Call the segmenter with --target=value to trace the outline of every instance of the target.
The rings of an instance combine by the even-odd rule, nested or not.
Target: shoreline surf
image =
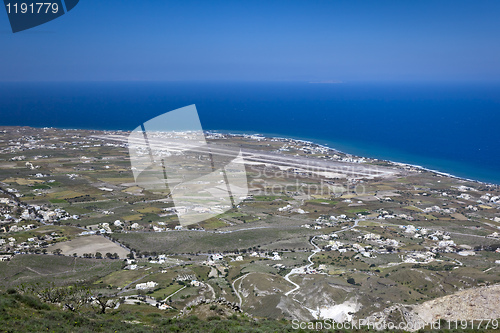
[[[492,182],[479,180],[455,175],[448,172],[442,171],[416,164],[404,162],[400,162],[390,159],[376,157],[364,156],[360,155],[336,148],[333,148],[327,144],[321,144],[314,141],[314,139],[310,139],[282,136],[266,133],[252,133],[235,131],[217,130],[211,130],[206,132],[219,133],[228,135],[247,136],[260,136],[264,138],[283,140],[292,140],[298,142],[311,144],[351,156],[368,158],[392,164],[398,166],[407,166],[430,172],[444,176],[466,181],[487,185],[500,186],[500,184]]]

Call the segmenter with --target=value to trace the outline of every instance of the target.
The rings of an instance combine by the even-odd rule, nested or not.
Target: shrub
[[[7,294],[15,294],[17,293],[16,289],[12,288],[8,288],[10,289],[7,289]]]

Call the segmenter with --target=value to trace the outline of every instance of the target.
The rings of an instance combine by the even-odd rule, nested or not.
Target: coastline
[[[206,133],[216,133],[235,136],[259,136],[263,138],[282,140],[289,140],[304,144],[309,144],[347,155],[360,158],[360,157],[367,158],[377,161],[381,161],[396,166],[402,166],[411,167],[443,176],[489,186],[500,186],[500,183],[496,183],[488,181],[484,181],[455,175],[449,172],[440,171],[433,168],[426,167],[418,164],[397,161],[389,159],[374,157],[360,155],[336,148],[332,148],[329,144],[321,144],[314,141],[322,139],[301,138],[292,136],[285,136],[274,133],[264,133],[243,131],[227,130],[205,130]],[[70,130],[77,131],[81,130],[84,131],[109,132],[116,132],[125,133],[130,132],[129,130],[113,129],[106,129],[74,128],[46,127],[22,126],[0,126],[0,128],[17,127],[24,127],[42,129]]]
[[[310,141],[356,155],[410,164],[480,182],[500,184],[500,149],[497,125],[500,121],[498,106],[500,102],[500,84],[458,84],[451,82],[414,84],[362,82],[343,84],[291,84],[255,82],[251,83],[215,83],[173,82],[136,84],[105,82],[97,84],[93,83],[76,82],[69,84],[52,83],[38,86],[27,83],[5,86],[2,95],[5,114],[1,124],[96,130],[133,130],[140,123],[182,106],[196,104],[199,109],[199,118],[205,130],[221,130],[232,133],[261,133],[271,137],[285,137]]]
[[[309,144],[328,149],[329,150],[351,156],[360,158],[360,157],[373,159],[373,160],[385,162],[395,166],[402,166],[411,167],[443,176],[465,181],[472,182],[489,186],[500,186],[500,184],[458,176],[448,172],[441,171],[423,166],[421,165],[403,162],[399,162],[392,160],[358,155],[346,151],[331,147],[326,144],[320,144],[312,140],[315,139],[304,139],[282,136],[277,136],[276,134],[262,133],[252,133],[235,131],[217,130],[207,130],[208,133],[217,133],[236,136],[260,136],[263,138],[282,140],[291,140],[297,142]]]

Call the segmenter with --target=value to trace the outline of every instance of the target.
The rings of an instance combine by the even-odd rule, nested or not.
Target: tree
[[[93,303],[92,303],[97,309],[99,314],[105,314],[105,312],[107,308],[114,308],[116,305],[118,301],[116,300],[111,299],[111,297],[106,295],[100,294],[98,295],[93,297]]]
[[[37,293],[40,298],[41,299],[46,302],[55,303],[60,303],[64,300],[67,295],[67,288],[61,287],[57,287],[54,282],[53,282],[46,286],[47,287],[42,287],[37,290]]]
[[[55,255],[61,255],[62,251],[61,249],[56,249],[51,252]]]
[[[95,257],[95,258],[100,259],[102,259],[102,254],[100,252],[96,252]]]
[[[83,307],[91,302],[92,296],[89,288],[82,286],[72,286],[68,288],[68,291],[64,301],[64,306],[68,309],[73,312],[77,312]]]

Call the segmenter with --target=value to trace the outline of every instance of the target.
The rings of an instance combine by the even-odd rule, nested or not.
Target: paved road
[[[307,156],[291,156],[270,152],[265,152],[246,148],[243,152],[243,156],[245,160],[254,162],[279,166],[284,166],[312,172],[329,172],[342,174],[357,178],[388,177],[400,172],[395,168],[365,164],[328,160],[323,160],[311,158]],[[193,142],[182,142],[165,138],[153,138],[148,138],[150,147],[157,150],[168,149],[174,151],[178,150],[181,151],[188,149],[193,152],[208,153],[215,155],[235,158],[239,148],[214,144],[206,145],[193,144]],[[102,135],[93,137],[103,140],[108,140],[126,143],[130,140],[135,144],[139,145],[143,144],[143,140],[136,140],[124,135]]]
[[[149,275],[150,275],[149,273],[133,281],[120,290],[116,295],[119,295],[126,291],[127,291],[128,287],[129,287],[133,284],[136,283]]]

